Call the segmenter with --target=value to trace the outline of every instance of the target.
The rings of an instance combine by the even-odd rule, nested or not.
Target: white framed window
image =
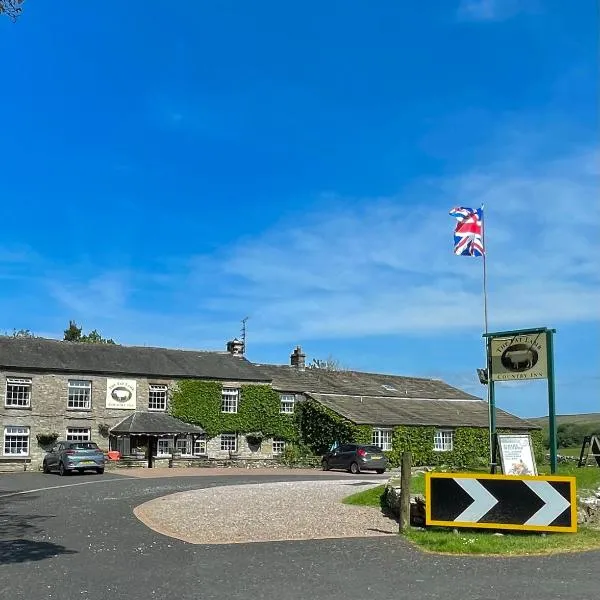
[[[5,405],[6,407],[29,408],[31,404],[31,394],[32,382],[31,378],[23,378],[7,377],[6,384]]]
[[[156,457],[162,457],[171,456],[173,452],[173,438],[159,438],[157,441],[157,452]]]
[[[286,446],[285,440],[284,440],[277,438],[273,438],[272,443],[272,454],[274,455],[278,455],[282,454],[285,449],[285,444]]]
[[[392,450],[392,443],[393,431],[390,429],[374,428],[372,434],[372,444],[379,447],[384,451],[388,451]]]
[[[295,396],[292,394],[281,394],[280,397],[280,413],[290,414],[294,413],[295,400]]]
[[[202,456],[207,454],[207,444],[206,439],[202,438],[198,438],[194,441],[194,445],[193,452],[194,456]]]
[[[91,409],[91,381],[85,380],[68,380],[68,403],[67,407],[70,409],[78,409],[87,410]]]
[[[29,456],[29,444],[30,432],[29,427],[15,426],[6,426],[4,429],[4,435],[3,454],[6,456]]]
[[[168,388],[167,385],[151,384],[149,386],[148,411],[166,411],[167,405],[167,392]]]
[[[176,442],[176,450],[181,452],[182,456],[192,456],[192,442],[191,438],[187,437],[182,438],[178,438]]]
[[[91,441],[91,433],[90,428],[69,427],[66,431],[66,441]]]
[[[221,412],[226,413],[238,413],[239,389],[235,388],[223,388],[222,391]]]
[[[221,451],[225,451],[234,452],[237,450],[237,435],[230,433],[225,433],[220,435],[220,447]]]
[[[434,450],[440,452],[449,451],[453,450],[454,430],[439,429],[435,431],[434,438]]]

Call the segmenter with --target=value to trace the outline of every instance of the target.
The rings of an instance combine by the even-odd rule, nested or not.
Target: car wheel
[[[328,460],[323,460],[322,463],[322,470],[324,471],[328,471],[329,469],[329,465],[327,461]]]
[[[43,464],[43,469],[42,469],[44,474],[49,474],[50,472],[50,470],[48,466],[47,461],[44,461]]]
[[[65,469],[64,463],[60,462],[59,465],[59,474],[60,476],[64,476],[68,475],[69,472]]]
[[[104,468],[98,468],[97,470],[96,468],[96,472],[98,475],[102,475],[104,472]]]
[[[385,471],[385,469],[376,469],[376,473],[379,474],[383,474]]]
[[[352,474],[356,474],[360,473],[360,468],[358,464],[359,463],[354,462],[350,464],[350,469],[349,469]]]

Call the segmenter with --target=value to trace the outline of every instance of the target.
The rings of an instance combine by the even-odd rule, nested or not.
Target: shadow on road
[[[38,561],[53,557],[60,554],[75,554],[76,552],[68,549],[64,546],[48,542],[35,541],[23,539],[8,540],[0,541],[0,565],[4,565],[14,563],[20,563],[34,561]]]

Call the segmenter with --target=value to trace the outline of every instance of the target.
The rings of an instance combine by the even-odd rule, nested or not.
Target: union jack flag
[[[449,214],[458,220],[454,233],[454,254],[461,256],[483,256],[484,252],[483,239],[483,206],[478,209],[474,209],[463,207],[456,207],[451,210]]]

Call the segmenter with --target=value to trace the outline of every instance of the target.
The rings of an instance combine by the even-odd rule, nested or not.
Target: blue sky
[[[452,256],[452,206],[485,204],[491,329],[555,326],[559,413],[600,411],[600,224],[597,98],[597,11],[594,0],[579,0],[576,8],[560,0],[494,0],[275,2],[216,2],[131,0],[123,2],[26,2],[17,24],[0,18],[4,90],[0,97],[2,154],[0,188],[3,226],[0,241],[0,331],[27,328],[42,336],[61,337],[69,319],[125,343],[220,350],[239,332],[241,319],[248,316],[248,358],[260,362],[286,363],[295,344],[301,344],[310,358],[333,356],[349,368],[442,378],[473,393],[486,394],[473,373],[484,362],[481,260]],[[525,417],[546,414],[545,382],[499,387],[499,405]]]

